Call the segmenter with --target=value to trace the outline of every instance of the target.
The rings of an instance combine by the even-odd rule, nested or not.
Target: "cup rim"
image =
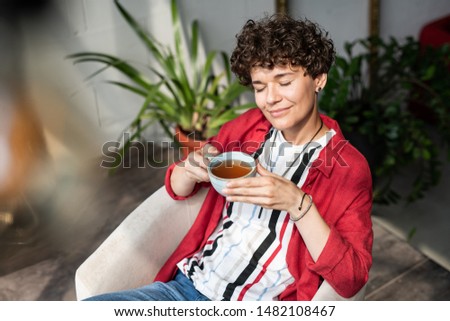
[[[251,155],[244,152],[238,151],[227,151],[229,152],[224,152],[219,154],[215,156],[210,159],[210,162],[207,167],[208,173],[211,176],[218,180],[225,181],[239,179],[248,177],[256,171],[256,163],[254,159]],[[252,163],[250,164],[251,168],[250,172],[243,176],[241,176],[233,178],[224,178],[217,176],[212,173],[211,166],[215,159],[226,154],[228,154],[232,155],[233,153],[238,154],[245,155],[243,156],[251,158]],[[227,158],[225,156],[225,160],[230,159],[233,157]],[[247,161],[243,160],[241,160],[245,162]]]

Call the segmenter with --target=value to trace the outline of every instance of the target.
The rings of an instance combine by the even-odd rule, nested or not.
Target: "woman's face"
[[[323,74],[314,79],[310,75],[304,76],[305,72],[302,67],[278,66],[272,69],[260,67],[256,67],[251,70],[251,77],[254,90],[256,104],[261,110],[270,123],[277,129],[282,131],[285,139],[297,145],[305,143],[310,133],[315,131],[319,115],[317,110],[316,91],[320,90],[319,87],[323,88],[326,82],[326,74]]]

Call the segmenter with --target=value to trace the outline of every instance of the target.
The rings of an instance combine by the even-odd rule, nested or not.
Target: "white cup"
[[[229,152],[226,152],[210,158],[210,162],[207,167],[207,171],[212,185],[219,194],[227,196],[221,192],[225,187],[228,181],[241,178],[256,176],[256,164],[255,160],[251,155],[237,151],[233,151]]]

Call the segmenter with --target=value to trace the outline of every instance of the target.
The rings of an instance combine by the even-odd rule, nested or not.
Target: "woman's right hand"
[[[205,144],[202,148],[190,153],[186,159],[175,166],[171,176],[171,186],[173,191],[180,196],[188,196],[192,191],[196,183],[205,182],[210,182],[207,171],[207,167],[209,163],[208,157],[216,155],[220,152],[215,147],[209,144]]]

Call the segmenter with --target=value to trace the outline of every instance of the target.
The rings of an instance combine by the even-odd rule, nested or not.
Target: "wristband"
[[[313,199],[311,195],[309,194],[304,193],[300,204],[298,208],[301,214],[297,217],[295,218],[294,219],[290,213],[290,220],[295,222],[298,221],[304,217],[310,209],[313,203]],[[309,198],[309,203],[304,212],[302,212],[303,204],[305,196],[308,196]]]

